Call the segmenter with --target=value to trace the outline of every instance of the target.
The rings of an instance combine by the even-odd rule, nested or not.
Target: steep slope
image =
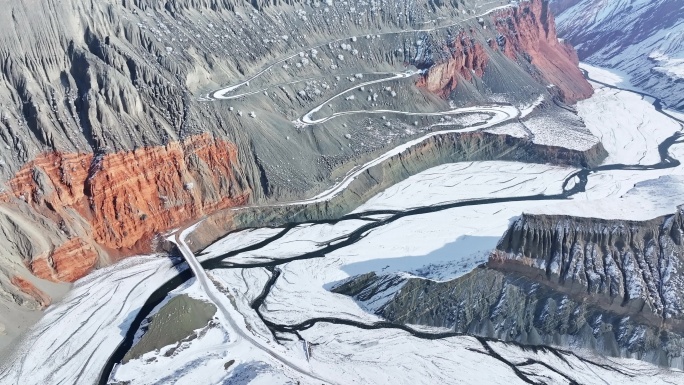
[[[486,264],[459,278],[442,282],[405,275],[368,273],[341,283],[333,291],[352,296],[362,303],[381,303],[370,310],[393,322],[446,328],[450,330],[531,344],[549,344],[590,348],[603,354],[636,358],[680,369],[684,367],[684,280],[680,274],[684,252],[681,236],[684,232],[683,213],[681,209],[674,214],[647,221],[633,221],[537,215],[524,215],[513,223]]]
[[[534,67],[538,68],[543,78],[553,90],[559,94],[565,102],[573,102],[590,97],[593,92],[592,88],[576,70],[578,59],[573,48],[569,45],[558,40],[552,13],[549,8],[549,3],[545,1],[532,2],[528,7],[513,8],[496,18],[496,27],[500,34],[497,38],[497,43],[508,56],[512,57],[517,53],[522,52],[524,56]]]
[[[684,4],[677,0],[561,0],[554,0],[551,7],[558,12],[558,34],[575,46],[581,60],[592,64],[617,70],[625,73],[628,81],[635,86],[660,98],[671,108],[684,110]]]
[[[584,218],[571,218],[535,216],[524,215],[514,223],[499,245],[499,250],[489,263],[493,266],[507,267],[536,277],[541,271],[550,282],[565,287],[570,291],[583,291],[605,297],[607,307],[632,308],[658,317],[658,322],[677,324],[684,315],[684,278],[677,274],[682,264],[682,210],[678,214],[645,222],[612,221]]]
[[[492,14],[497,35],[485,41],[490,49],[498,49],[507,57],[519,63],[528,70],[539,83],[546,85],[563,100],[569,104],[591,96],[593,90],[577,69],[578,61],[573,48],[557,40],[554,20],[547,1],[533,1],[516,7],[506,8]],[[483,78],[497,63],[490,63],[491,52],[483,45],[472,37],[472,28],[470,33],[462,32],[445,45],[442,45],[444,53],[430,46],[419,52],[424,55],[428,52],[438,51],[446,59],[430,67],[419,84],[432,92],[448,95],[456,89],[460,79],[470,81],[474,77]],[[417,57],[416,65],[420,67],[424,63],[431,64],[434,59],[427,57]],[[487,23],[484,18],[479,18],[479,23],[486,28]],[[515,76],[511,76],[510,81],[516,81]]]

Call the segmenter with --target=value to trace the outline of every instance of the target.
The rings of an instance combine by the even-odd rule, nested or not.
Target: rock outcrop
[[[676,214],[647,221],[628,221],[565,217],[524,215],[515,221],[498,246],[488,265],[506,271],[514,271],[549,284],[561,291],[571,295],[588,297],[599,306],[615,313],[636,313],[655,324],[669,325],[684,330],[684,277],[679,273],[684,265],[684,244],[681,239],[684,232],[683,210],[679,210]]]
[[[381,303],[369,310],[393,322],[446,328],[459,332],[486,336],[534,345],[541,344],[582,347],[612,356],[633,357],[666,366],[684,368],[684,279],[680,273],[684,260],[684,211],[680,208],[676,213],[644,221],[611,220],[543,215],[524,215],[513,222],[486,264],[465,275],[449,281],[439,282],[402,274],[382,274],[370,273],[352,278],[337,285],[333,290],[353,297],[362,303]]]
[[[48,153],[27,164],[9,183],[11,189],[4,198],[7,203],[26,204],[44,221],[49,221],[66,234],[67,239],[45,255],[26,256],[31,270],[36,276],[50,280],[71,282],[83,276],[94,267],[106,261],[104,251],[109,251],[109,256],[137,252],[150,252],[154,235],[191,220],[224,208],[244,205],[250,200],[251,191],[245,180],[234,144],[203,134],[163,146],[143,148],[133,151],[99,155]]]
[[[22,292],[32,298],[38,303],[41,308],[45,308],[51,304],[51,298],[45,293],[34,285],[29,281],[18,276],[12,276],[11,280],[10,282]]]
[[[470,36],[464,33],[456,37],[446,48],[447,59],[443,62],[432,65],[426,72],[424,76],[419,79],[416,86],[424,88],[443,97],[448,97],[457,87],[458,83],[461,79],[468,81],[472,80],[473,76],[482,77],[486,68],[489,58],[483,46]]]
[[[555,22],[547,0],[521,1],[519,7],[499,12],[494,14],[496,29],[500,34],[497,38],[497,44],[509,58],[528,61],[538,72],[541,78],[554,88],[565,102],[572,103],[589,97],[594,91],[577,67],[579,62],[576,52],[572,46],[557,39]]]
[[[94,268],[97,264],[99,256],[94,246],[77,237],[68,240],[57,247],[46,256],[40,256],[34,257],[30,264],[30,269],[33,274],[38,277],[56,282],[72,282],[84,276]]]
[[[424,58],[412,62],[420,68],[426,66],[426,72],[416,85],[447,98],[455,90],[460,81],[470,82],[475,77],[482,78],[492,57],[496,57],[502,53],[511,60],[517,63],[540,82],[545,85],[552,85],[551,90],[567,103],[573,103],[591,96],[593,90],[578,68],[578,57],[573,47],[557,39],[555,22],[547,0],[520,1],[516,6],[493,12],[490,16],[478,18],[478,22],[484,30],[471,28],[458,34],[440,48],[439,42],[425,41]],[[484,45],[474,36],[487,34],[497,32],[486,39]],[[513,72],[508,74],[512,79],[519,75]]]
[[[531,278],[510,272],[480,267],[465,275],[451,281],[437,282],[421,278],[409,278],[405,275],[378,275],[371,273],[356,277],[335,288],[335,292],[351,296],[361,303],[384,303],[380,308],[374,309],[376,314],[392,322],[411,325],[422,325],[440,328],[462,333],[489,337],[532,345],[551,345],[587,349],[606,355],[639,359],[657,364],[682,369],[684,365],[684,332],[666,326],[647,324],[630,314],[620,314],[608,311],[584,299],[559,292]]]

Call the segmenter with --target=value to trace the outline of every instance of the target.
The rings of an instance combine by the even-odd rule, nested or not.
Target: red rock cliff
[[[80,238],[75,237],[56,248],[47,255],[37,257],[30,263],[29,267],[33,274],[40,278],[58,282],[72,282],[85,275],[96,266],[98,258],[98,254],[95,248]]]
[[[500,35],[497,39],[498,44],[506,55],[513,60],[529,60],[538,70],[542,80],[555,86],[560,97],[567,103],[573,103],[579,100],[587,98],[592,95],[593,90],[578,68],[579,61],[573,47],[558,40],[554,18],[549,8],[548,0],[532,0],[521,2],[519,6],[495,12],[492,16]]]
[[[579,62],[575,51],[571,46],[559,41],[556,35],[555,22],[546,0],[521,1],[518,6],[505,9],[495,12],[491,15],[497,34],[497,38],[489,40],[489,48],[502,51],[510,59],[516,61],[529,61],[538,71],[532,74],[543,84],[553,84],[555,92],[568,104],[591,96],[593,89],[584,78],[578,67]],[[461,32],[446,48],[447,54],[442,56],[447,58],[429,68],[423,77],[418,80],[417,85],[446,98],[455,89],[460,79],[471,80],[473,75],[482,77],[490,60],[487,49],[465,32]]]
[[[46,294],[42,291],[36,287],[30,282],[18,276],[12,276],[10,282],[20,290],[20,291],[29,296],[38,303],[41,308],[45,308],[51,304],[51,298]]]
[[[150,251],[152,238],[157,234],[214,211],[247,203],[251,192],[241,172],[234,144],[203,134],[163,146],[142,148],[137,150],[103,155],[64,153],[55,152],[42,155],[22,168],[9,183],[12,196],[25,201],[43,216],[55,223],[55,227],[67,227],[74,222],[85,223],[87,236],[70,236],[65,243],[58,245],[47,255],[35,256],[28,266],[39,277],[56,281],[73,281],[85,275],[98,264],[98,250],[104,250],[119,256]]]
[[[446,61],[433,65],[424,76],[419,79],[417,85],[444,97],[448,96],[457,87],[459,77],[470,81],[473,75],[481,77],[483,74],[489,58],[481,44],[480,44],[464,33],[462,33],[447,47],[449,51],[448,58]]]

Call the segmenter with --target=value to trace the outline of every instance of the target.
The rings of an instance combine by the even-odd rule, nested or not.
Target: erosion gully
[[[279,227],[283,229],[275,235],[257,243],[202,261],[202,267],[209,269],[238,269],[265,268],[272,274],[260,294],[250,305],[262,321],[270,330],[276,341],[283,341],[282,335],[287,334],[292,335],[301,340],[300,332],[308,329],[319,323],[326,323],[350,326],[365,330],[394,329],[406,332],[417,338],[433,340],[466,335],[457,332],[433,333],[417,330],[405,325],[384,321],[373,323],[364,323],[343,318],[329,317],[312,318],[297,324],[290,325],[276,323],[264,317],[260,310],[281,274],[279,266],[293,261],[322,258],[330,253],[353,244],[361,240],[371,231],[403,218],[457,208],[498,203],[528,201],[563,200],[585,191],[589,176],[593,173],[612,170],[652,170],[679,167],[680,161],[669,155],[669,148],[684,141],[682,132],[677,132],[659,144],[660,162],[650,165],[636,165],[616,164],[604,165],[592,168],[584,168],[568,176],[562,185],[563,190],[560,194],[545,195],[541,194],[513,197],[475,199],[414,208],[406,210],[374,210],[344,215],[335,219],[292,223]],[[281,238],[294,228],[303,225],[335,224],[346,220],[365,220],[369,222],[346,235],[329,241],[322,248],[291,257],[254,263],[239,263],[230,261],[230,258],[242,253],[260,249]],[[142,322],[149,314],[170,292],[189,280],[192,276],[191,271],[180,266],[182,262],[178,262],[179,274],[164,284],[151,295],[131,324],[122,342],[113,353],[101,373],[99,384],[106,385],[114,365],[122,361],[125,354],[132,346],[135,334]],[[577,384],[574,380],[559,372],[542,362],[532,359],[516,364],[509,361],[500,355],[489,344],[498,340],[491,338],[467,335],[480,343],[483,350],[470,349],[492,357],[507,365],[522,381],[531,384],[538,383],[521,371],[520,367],[537,364],[544,366],[569,380],[571,384]],[[507,342],[526,350],[550,352],[563,360],[568,356],[574,356],[585,362],[611,370],[617,371],[617,369],[593,362],[576,355],[572,352],[548,346],[536,346]],[[678,122],[684,129],[684,122],[662,110],[662,101],[653,95],[631,90],[624,89],[589,78],[587,71],[582,70],[588,80],[606,87],[634,93],[653,99],[652,103],[657,111]],[[382,219],[373,218],[379,215],[387,215]],[[573,180],[577,180],[572,187],[568,187]]]

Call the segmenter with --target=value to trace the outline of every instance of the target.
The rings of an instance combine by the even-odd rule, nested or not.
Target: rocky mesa
[[[644,221],[614,220],[569,216],[524,214],[513,222],[485,264],[456,279],[440,281],[398,274],[369,273],[351,278],[338,284],[332,291],[351,296],[363,304],[381,304],[368,309],[392,322],[413,325],[424,325],[533,345],[545,344],[582,347],[607,355],[636,358],[660,365],[678,368],[684,367],[684,281],[680,273],[683,261],[682,236],[684,229],[681,206],[676,213]]]
[[[588,218],[524,215],[516,221],[502,239],[488,265],[506,271],[513,271],[546,282],[557,290],[580,297],[588,297],[607,310],[620,313],[640,313],[639,316],[657,325],[669,325],[680,330],[684,325],[684,279],[679,272],[683,263],[682,236],[684,229],[682,222],[683,211],[679,209],[676,214],[647,221],[625,221]]]

